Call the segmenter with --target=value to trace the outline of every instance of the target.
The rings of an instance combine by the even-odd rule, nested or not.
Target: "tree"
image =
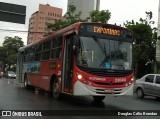
[[[9,50],[13,51],[18,52],[18,50],[19,48],[24,46],[24,42],[21,40],[23,39],[17,36],[13,37],[15,38],[10,37],[6,36],[8,37],[5,37],[5,39],[3,43],[3,47],[7,48]]]
[[[50,28],[52,33],[52,31],[56,31],[60,29],[61,29],[70,25],[70,23],[65,21],[59,20],[57,22],[53,24],[50,24],[47,26],[49,30]]]
[[[155,23],[153,22],[151,22],[152,16],[152,12],[146,12],[147,17],[144,19],[140,18],[139,22],[134,22],[133,20],[130,22],[127,21],[125,24],[125,26],[133,31],[133,64],[135,71],[135,76],[139,78],[140,77],[147,73],[153,73],[154,71],[152,67],[152,62],[153,64],[156,60],[155,56],[156,48],[156,40],[157,42],[156,32],[154,28],[151,28],[151,24]]]
[[[98,22],[107,23],[111,16],[111,12],[108,11],[110,10],[104,10],[100,11],[98,10],[94,10],[90,12],[90,18],[92,22]]]
[[[71,24],[76,23],[74,22],[82,21],[81,17],[80,19],[81,14],[80,10],[78,14],[75,14],[76,8],[74,5],[69,5],[68,10],[68,11],[65,15],[66,21],[70,23]]]
[[[8,65],[9,69],[12,64],[16,64],[17,60],[17,56],[18,50],[19,48],[24,46],[24,43],[20,37],[16,36],[12,38],[13,37],[7,37],[9,36],[5,37],[5,39],[3,43],[3,45],[4,46],[0,47],[0,55],[1,55],[0,59],[3,63],[4,61],[5,67],[4,67],[5,69]]]
[[[64,16],[65,20],[64,21],[60,20],[53,24],[49,24],[48,27],[50,29],[52,29],[52,31],[55,31],[66,27],[74,23],[79,22],[84,22],[82,21],[88,22],[90,20],[93,22],[100,22],[105,23],[110,19],[111,15],[112,14],[108,11],[110,10],[101,10],[103,11],[93,10],[94,11],[90,12],[90,16],[85,19],[81,19],[81,12],[80,12],[77,14],[75,14],[76,8],[74,5],[69,5],[68,10],[68,11]]]

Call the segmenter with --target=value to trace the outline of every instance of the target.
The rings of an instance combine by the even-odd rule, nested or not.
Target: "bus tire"
[[[94,101],[101,101],[105,99],[105,96],[93,96]]]
[[[28,83],[28,79],[26,74],[24,77],[24,88],[28,88],[29,87]]]
[[[52,96],[56,99],[60,99],[61,95],[59,91],[59,86],[58,81],[59,80],[55,79],[52,84]]]

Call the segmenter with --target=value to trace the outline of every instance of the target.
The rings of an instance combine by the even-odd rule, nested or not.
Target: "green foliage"
[[[48,27],[50,29],[52,29],[52,31],[55,31],[63,28],[69,26],[69,23],[68,22],[59,20],[60,21],[58,21],[54,24],[49,24]]]
[[[75,14],[76,8],[74,5],[69,5],[69,7],[67,8],[69,8],[67,13],[66,13],[64,17],[65,17],[66,21],[64,21],[69,23],[67,24],[72,24],[79,21],[82,21],[81,17],[80,19],[81,13],[80,11],[78,14]]]
[[[18,50],[19,48],[24,46],[24,43],[20,37],[16,36],[12,38],[13,37],[7,37],[9,36],[5,37],[5,39],[3,43],[3,46],[0,47],[0,52],[1,58],[0,56],[0,61],[4,62],[5,66],[9,66],[13,64],[16,64],[17,60],[17,56]]]
[[[15,38],[10,37],[6,36],[8,37],[5,37],[5,39],[3,43],[3,47],[7,48],[9,50],[17,52],[19,48],[24,46],[24,44],[22,40],[23,39],[17,36],[13,37]]]
[[[109,10],[104,10],[100,11],[96,10],[92,10],[94,11],[90,12],[90,18],[92,22],[97,22],[108,23],[106,22],[110,19],[111,15],[111,11],[110,13]]]
[[[155,22],[151,22],[152,14],[151,12],[146,12],[147,17],[144,19],[140,18],[139,22],[134,22],[133,20],[130,22],[127,21],[125,24],[125,26],[133,31],[133,63],[136,73],[136,77],[140,77],[147,73],[153,73],[153,69],[152,72],[150,68],[150,70],[147,70],[148,66],[151,68],[153,66],[149,66],[151,63],[152,65],[154,61],[155,63],[156,57],[155,59],[156,49],[157,33],[155,29],[156,28],[151,28],[151,24]]]

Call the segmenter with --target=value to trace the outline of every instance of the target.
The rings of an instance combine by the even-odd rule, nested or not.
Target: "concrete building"
[[[99,10],[100,4],[100,0],[68,0],[68,7],[70,5],[74,5],[76,8],[75,14],[79,13],[80,11],[81,13],[81,18],[83,19],[87,19],[85,18],[89,17],[89,13],[93,10],[97,10],[95,9]]]
[[[27,44],[29,44],[35,41],[40,40],[43,38],[45,33],[49,32],[47,28],[47,24],[51,23],[55,23],[56,21],[61,19],[62,17],[62,9],[60,8],[53,7],[48,4],[44,5],[43,4],[39,4],[39,10],[32,14],[29,20],[29,26],[28,31],[29,31],[28,35]]]

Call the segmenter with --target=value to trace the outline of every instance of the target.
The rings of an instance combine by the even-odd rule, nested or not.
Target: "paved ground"
[[[129,117],[123,116],[112,117],[110,116],[108,117],[96,115],[96,113],[104,115],[115,113],[118,115],[118,111],[122,116],[122,110],[126,110],[123,112],[130,112],[133,114],[133,109],[138,114],[140,115],[142,110],[143,111],[149,110],[149,112],[155,112],[159,111],[159,115],[160,113],[160,101],[155,99],[154,97],[147,97],[144,99],[139,99],[135,96],[128,96],[116,97],[110,96],[106,97],[104,101],[98,103],[93,101],[92,97],[88,96],[82,97],[75,97],[64,95],[62,99],[58,101],[54,99],[45,92],[43,91],[35,92],[34,88],[31,88],[27,90],[23,88],[23,86],[16,83],[16,80],[12,79],[6,79],[2,78],[1,80],[0,78],[0,110],[15,110],[22,111],[29,110],[38,111],[38,110],[46,112],[46,110],[50,110],[51,111],[47,111],[47,114],[51,115],[55,115],[57,114],[59,116],[50,117],[52,116],[46,117],[37,117],[37,119],[55,118],[59,118],[64,119],[62,118],[81,119],[83,115],[83,118],[84,119],[91,119],[95,118],[99,119],[114,118],[112,119],[120,118],[143,119],[158,118],[156,119],[160,118],[155,116],[154,117],[148,116],[127,116]],[[5,119],[9,118],[19,119],[24,118],[31,119],[34,117],[2,117]],[[60,116],[64,114],[67,115],[67,114],[70,116]],[[77,115],[75,114],[80,115],[82,116],[74,116],[72,115]],[[113,111],[116,110],[116,112]],[[109,111],[104,111],[107,110]]]

